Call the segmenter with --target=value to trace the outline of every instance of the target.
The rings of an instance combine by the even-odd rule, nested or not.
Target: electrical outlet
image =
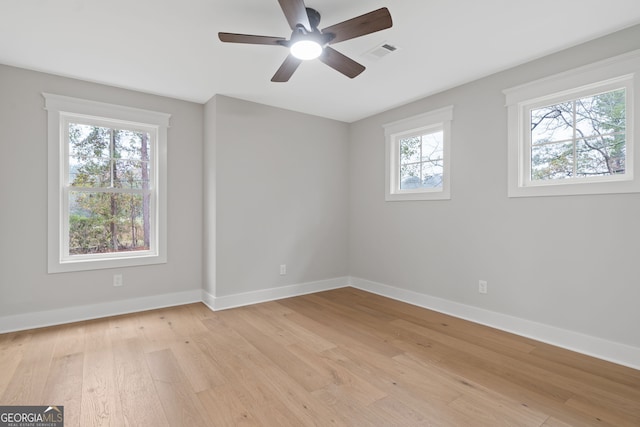
[[[123,275],[121,274],[114,274],[113,277],[113,285],[114,287],[118,287],[123,286]]]
[[[286,264],[282,264],[281,266],[280,264],[280,275],[286,275]]]
[[[487,281],[483,280],[479,280],[478,287],[478,292],[482,294],[487,294],[488,290],[488,285]]]

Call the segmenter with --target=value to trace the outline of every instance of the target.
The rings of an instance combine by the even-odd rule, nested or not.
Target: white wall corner
[[[350,283],[352,287],[424,308],[443,313],[529,338],[597,358],[636,369],[640,369],[640,348],[627,345],[580,333],[496,312],[475,307],[400,288],[355,277],[350,277]]]
[[[202,289],[202,295],[201,300],[202,298],[202,303],[206,305],[211,311],[216,311],[216,298],[215,296],[204,289]]]
[[[137,312],[174,306],[199,302],[203,299],[201,289],[194,290],[121,300],[85,305],[76,306],[58,309],[5,316],[0,317],[0,333],[5,333],[24,330],[51,326],[88,320]]]

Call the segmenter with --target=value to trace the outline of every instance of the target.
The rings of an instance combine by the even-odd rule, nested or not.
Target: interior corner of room
[[[348,286],[372,292],[640,369],[638,254],[640,198],[638,193],[555,197],[509,198],[507,194],[507,119],[502,90],[640,48],[640,26],[635,26],[356,121],[347,122],[288,110],[219,94],[201,104],[0,64],[0,177],[2,196],[0,254],[0,332],[5,332],[200,301],[217,310]],[[42,91],[171,113],[168,135],[167,226],[167,260],[164,264],[47,274],[47,126]],[[454,104],[451,200],[430,202],[411,201],[390,203],[384,200],[385,152],[383,124]],[[478,292],[479,281],[484,282],[484,293]]]

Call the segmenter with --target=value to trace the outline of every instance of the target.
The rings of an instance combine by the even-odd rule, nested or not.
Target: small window
[[[386,176],[387,187],[386,196],[386,201],[413,200],[441,200],[450,198],[450,184],[449,180],[450,158],[450,125],[453,107],[449,106],[438,110],[407,119],[384,125],[385,130],[387,159]]]
[[[509,115],[509,197],[636,192],[640,190],[640,180],[634,179],[634,164],[638,163],[634,142],[633,120],[634,74],[628,72],[637,70],[640,65],[639,54],[634,53],[505,91]]]
[[[165,208],[166,130],[169,115],[48,94],[44,94],[49,115],[50,181],[49,208],[49,272],[58,272],[150,264],[166,262],[165,239],[166,219]]]

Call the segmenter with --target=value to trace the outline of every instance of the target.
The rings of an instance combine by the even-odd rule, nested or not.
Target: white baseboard
[[[591,356],[636,369],[640,369],[640,348],[635,347],[568,330],[459,303],[359,278],[352,277],[350,283],[352,287],[411,304],[502,330]]]
[[[198,302],[202,301],[202,292],[200,288],[195,290],[143,297],[78,306],[52,310],[5,316],[0,317],[0,333],[4,333],[36,328],[51,326],[68,323],[136,312]]]
[[[348,276],[298,284],[249,292],[217,297],[210,294],[203,290],[203,302],[214,311],[249,305],[264,302],[297,296],[349,286],[350,280]]]

